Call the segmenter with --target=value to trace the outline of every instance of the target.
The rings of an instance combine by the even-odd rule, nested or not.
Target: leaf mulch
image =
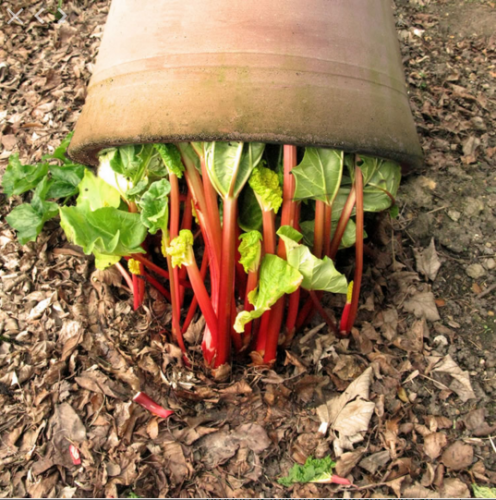
[[[12,231],[2,219],[0,233],[0,497],[270,497],[471,497],[471,484],[496,485],[496,448],[491,437],[496,431],[495,272],[496,226],[496,36],[492,33],[496,20],[496,2],[472,0],[396,0],[395,13],[413,111],[426,156],[426,168],[404,180],[399,218],[392,220],[384,215],[369,222],[363,298],[356,327],[351,338],[338,341],[316,317],[310,328],[299,334],[273,370],[262,371],[235,363],[231,382],[217,385],[202,371],[196,340],[202,326],[201,317],[187,334],[198,363],[192,371],[182,367],[178,348],[169,343],[170,307],[151,291],[142,310],[133,314],[128,294],[112,271],[95,272],[92,261],[66,242],[57,225],[49,225],[35,244],[19,246]],[[22,2],[24,25],[9,23],[7,9],[2,5],[0,31],[0,121],[2,170],[12,152],[19,152],[22,160],[38,160],[72,130],[82,107],[108,9],[107,2],[63,2],[68,22],[57,25],[45,2]],[[330,456],[337,462],[336,473],[353,481],[355,488],[304,483],[287,489],[276,482],[296,462],[303,464],[308,456]],[[164,422],[131,401],[134,394],[141,390],[176,414]],[[1,198],[2,216],[22,200]],[[76,466],[68,449],[78,450],[82,463]],[[340,263],[351,273],[353,252]],[[42,25],[33,17],[44,6]]]

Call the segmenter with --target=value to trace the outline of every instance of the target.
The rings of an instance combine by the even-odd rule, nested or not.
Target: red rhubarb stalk
[[[146,281],[152,286],[159,292],[170,302],[171,302],[171,296],[168,290],[167,290],[152,276],[144,271],[143,275]]]
[[[149,411],[153,414],[160,417],[165,419],[174,414],[174,411],[166,409],[159,405],[143,392],[139,392],[134,396],[133,401],[138,404],[139,404]]]
[[[228,363],[230,352],[232,320],[232,302],[234,294],[235,243],[236,212],[237,200],[229,195],[223,201],[222,255],[222,259],[220,271],[220,281],[218,311],[218,320],[217,355],[215,361],[215,368]]]
[[[329,257],[334,260],[336,256],[338,250],[347,225],[351,216],[354,207],[356,202],[356,190],[355,185],[353,185],[344,206],[339,220],[336,229],[334,236],[332,240],[329,252]]]
[[[364,219],[363,194],[363,175],[358,165],[355,169],[356,195],[356,232],[355,255],[356,266],[355,268],[353,292],[349,315],[349,317],[346,328],[346,333],[349,333],[355,321],[358,309],[358,304],[360,292],[363,269],[363,241]]]

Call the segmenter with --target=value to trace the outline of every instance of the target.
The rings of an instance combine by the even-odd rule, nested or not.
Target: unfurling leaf
[[[267,254],[263,259],[260,267],[259,286],[248,295],[249,301],[255,308],[251,312],[243,311],[238,314],[233,328],[239,333],[244,331],[245,324],[259,317],[266,311],[270,309],[283,295],[293,293],[300,286],[303,276],[283,259],[275,255]]]
[[[168,222],[168,196],[171,189],[169,181],[162,179],[151,184],[149,188],[142,196],[138,204],[141,209],[141,221],[148,229],[151,234],[155,234],[159,230],[166,230]]]
[[[187,266],[193,264],[194,254],[192,248],[194,240],[192,232],[189,230],[181,230],[178,236],[172,240],[166,250],[166,254],[172,258],[172,265],[173,267],[185,265]]]
[[[296,464],[289,470],[288,475],[278,480],[278,483],[284,486],[288,487],[295,483],[322,482],[327,479],[331,478],[335,464],[329,456],[321,459],[315,459],[311,457],[308,457],[304,465]]]
[[[239,238],[241,242],[238,249],[241,257],[239,262],[242,264],[246,273],[255,272],[258,270],[260,263],[262,248],[261,242],[263,237],[259,231],[251,231],[246,233],[241,234]]]
[[[329,205],[332,204],[340,186],[343,171],[344,153],[338,150],[321,148],[306,148],[302,162],[290,171],[295,176],[295,199],[299,200],[308,199],[314,199],[322,201]]]
[[[279,183],[279,179],[277,173],[263,166],[259,165],[253,171],[249,179],[249,185],[253,190],[260,205],[264,211],[268,211],[273,210],[276,215],[283,201],[282,196],[282,189]]]
[[[19,160],[19,154],[15,153],[10,156],[8,166],[7,166],[2,178],[2,186],[4,191],[7,196],[19,195],[35,188],[43,177],[45,177],[48,171],[48,163],[36,165],[23,165]]]
[[[345,276],[338,272],[335,268],[332,260],[326,257],[319,259],[313,255],[308,247],[297,243],[302,236],[299,232],[289,226],[283,226],[276,232],[283,240],[286,246],[287,258],[288,263],[300,272],[303,277],[301,284],[302,288],[309,290],[318,290],[346,294],[347,292],[347,282]]]

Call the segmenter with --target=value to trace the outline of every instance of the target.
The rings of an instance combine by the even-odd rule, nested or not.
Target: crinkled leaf
[[[259,231],[262,229],[263,221],[262,211],[255,195],[251,187],[247,184],[241,193],[239,201],[239,215],[238,222],[242,230],[247,231],[255,230]]]
[[[241,242],[239,246],[239,250],[241,257],[239,262],[242,264],[246,273],[252,272],[256,272],[259,268],[261,256],[262,246],[261,247],[262,236],[259,231],[252,231],[241,234],[239,238]]]
[[[308,247],[295,242],[296,235],[288,232],[299,233],[300,240],[302,235],[292,228],[288,226],[284,226],[279,229],[277,233],[283,240],[286,246],[287,258],[288,263],[300,272],[303,277],[301,287],[308,290],[319,290],[337,293],[347,294],[347,282],[345,276],[338,272],[335,268],[332,260],[326,257],[319,259],[313,255]]]
[[[344,154],[342,151],[324,148],[308,148],[307,146],[302,162],[290,171],[295,176],[295,199],[299,200],[306,199],[314,199],[322,201],[328,204],[332,204],[341,183],[341,179],[343,170]]]
[[[106,182],[101,178],[96,176],[87,168],[84,173],[83,179],[79,185],[79,195],[77,199],[77,205],[80,207],[86,207],[90,210],[94,210],[105,207],[112,207],[117,208],[120,206],[121,200],[119,191],[114,187]]]
[[[35,165],[25,165],[21,164],[18,153],[10,155],[8,164],[2,178],[2,186],[4,191],[7,196],[19,195],[35,188],[42,178],[45,177],[48,171],[48,164],[46,163]]]
[[[135,201],[147,188],[149,183],[148,179],[142,179],[142,180],[138,182],[135,186],[125,192],[125,199],[129,200],[130,201]]]
[[[56,199],[63,198],[77,194],[79,190],[78,186],[83,179],[86,168],[82,165],[67,163],[63,166],[50,165],[49,169],[52,178],[47,196],[48,199]]]
[[[113,207],[98,208],[92,212],[86,204],[82,206],[60,208],[61,225],[69,241],[81,246],[86,254],[94,253],[97,258],[96,264],[99,269],[103,268],[117,256],[127,256],[134,253],[145,253],[140,244],[145,240],[147,232],[146,227],[141,223],[139,214],[126,212]]]
[[[166,250],[167,255],[172,258],[172,265],[173,267],[185,265],[187,266],[193,264],[194,255],[192,250],[192,246],[194,241],[193,235],[190,230],[181,230],[178,236],[172,240]]]
[[[182,178],[184,170],[184,167],[182,163],[180,151],[178,149],[174,144],[155,144],[154,146],[157,150],[162,160],[169,172],[175,174],[178,178]]]
[[[245,324],[259,317],[266,311],[270,309],[283,295],[292,293],[298,288],[303,278],[301,274],[284,260],[275,255],[267,254],[263,259],[260,268],[259,284],[257,288],[249,293],[248,297],[251,304],[255,306],[251,312],[243,311],[238,314],[235,321],[234,328],[239,333],[244,331]]]
[[[472,486],[475,498],[488,498],[492,499],[496,498],[496,488],[492,488],[484,486],[480,486],[474,483]]]
[[[253,190],[259,203],[264,211],[268,211],[272,210],[277,213],[282,203],[282,189],[279,183],[279,179],[277,173],[259,164],[253,171],[249,179],[249,185]]]
[[[166,179],[162,179],[151,184],[148,190],[144,193],[139,202],[139,206],[141,209],[141,221],[149,230],[150,234],[155,234],[159,230],[163,230],[167,228],[168,220],[168,195],[171,189],[170,184]]]
[[[332,476],[333,470],[336,464],[335,464],[328,455],[327,457],[320,459],[315,459],[311,457],[308,457],[304,465],[296,464],[289,470],[288,475],[278,480],[278,483],[284,486],[288,487],[295,483],[301,483],[316,482],[328,479]]]
[[[17,235],[19,242],[23,245],[30,241],[35,241],[44,226],[45,222],[58,215],[58,205],[53,202],[47,202],[46,198],[49,187],[49,182],[46,176],[38,185],[33,195],[31,204],[23,204],[14,208],[6,218],[10,226],[17,231]]]
[[[211,182],[221,197],[232,196],[236,199],[243,188],[251,174],[252,170],[258,165],[261,160],[265,145],[262,143],[245,143],[236,141],[226,142],[212,142],[204,143],[206,166]]]

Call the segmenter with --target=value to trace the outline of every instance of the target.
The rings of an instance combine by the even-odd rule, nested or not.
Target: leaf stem
[[[358,305],[363,271],[363,242],[364,220],[363,191],[363,176],[360,168],[356,165],[355,170],[356,196],[356,232],[355,255],[355,268],[353,292],[349,315],[346,331],[346,333],[349,333],[355,321],[358,309]]]
[[[356,200],[356,189],[354,184],[351,189],[342,211],[341,215],[336,228],[336,231],[332,240],[329,252],[329,256],[333,261],[335,258],[338,250],[347,225],[351,216]]]
[[[320,200],[316,200],[315,211],[314,243],[313,249],[313,253],[318,259],[322,258],[323,247],[324,243],[325,223],[325,203]]]
[[[230,197],[226,197],[223,201],[222,255],[220,274],[219,303],[218,304],[217,355],[215,361],[215,369],[228,362],[229,358],[231,344],[232,312],[232,302],[234,294],[234,277],[235,235],[236,215],[237,199]]]
[[[125,269],[119,261],[115,265],[123,277],[127,284],[134,296],[134,283],[126,269]]]

